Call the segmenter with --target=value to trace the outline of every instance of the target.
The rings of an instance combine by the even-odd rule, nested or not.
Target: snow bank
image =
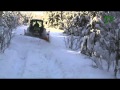
[[[85,56],[77,52],[72,51],[65,48],[64,40],[64,37],[61,32],[51,32],[50,37],[50,43],[47,42],[43,40],[41,40],[37,38],[25,36],[23,36],[24,29],[28,28],[25,26],[20,26],[22,27],[18,27],[12,40],[11,43],[10,47],[6,50],[4,54],[0,54],[0,78],[113,78],[113,77],[112,73],[107,72],[103,70],[96,69],[92,67],[92,63],[90,59],[85,57]]]

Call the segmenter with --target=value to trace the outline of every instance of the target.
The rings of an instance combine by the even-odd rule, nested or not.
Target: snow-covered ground
[[[81,78],[79,79],[86,78],[114,78],[113,73],[108,72],[105,70],[101,70],[97,68],[93,68],[92,65],[92,61],[88,58],[78,52],[73,51],[66,49],[64,42],[64,37],[61,32],[56,32],[58,31],[52,30],[50,33],[50,43],[47,42],[43,40],[37,38],[26,36],[23,35],[24,31],[27,27],[28,26],[19,26],[15,32],[15,36],[14,36],[8,49],[7,48],[4,54],[0,54],[0,78]]]

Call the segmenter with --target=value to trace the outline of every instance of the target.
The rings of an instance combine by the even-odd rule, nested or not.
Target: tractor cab
[[[30,32],[36,35],[38,35],[42,33],[44,28],[43,24],[43,20],[36,19],[32,19],[30,22],[30,27],[29,25]]]

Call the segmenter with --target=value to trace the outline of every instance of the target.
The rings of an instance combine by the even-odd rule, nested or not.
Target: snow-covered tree
[[[4,52],[6,48],[10,45],[10,42],[12,38],[12,30],[16,28],[19,24],[19,21],[18,12],[8,11],[4,11],[0,12],[0,52]]]
[[[108,72],[110,68],[112,64],[112,63],[116,62],[115,69],[115,75],[116,77],[117,73],[119,67],[118,62],[120,58],[119,59],[120,53],[120,48],[119,50],[120,42],[120,36],[119,38],[120,30],[120,12],[110,11],[84,11],[80,12],[78,12],[78,14],[73,18],[67,22],[68,26],[65,29],[65,33],[69,36],[67,37],[72,38],[71,37],[71,34],[74,35],[74,36],[72,36],[73,39],[70,39],[69,39],[69,43],[71,42],[75,42],[72,40],[76,40],[73,38],[77,37],[79,38],[78,43],[81,45],[75,44],[77,43],[73,43],[71,44],[76,45],[80,48],[80,52],[87,55],[91,57],[98,67],[99,68],[103,69],[101,62],[101,59],[106,61],[108,67],[107,68]],[[66,45],[70,45],[71,46],[70,44],[66,44]],[[69,24],[70,22],[70,26]]]

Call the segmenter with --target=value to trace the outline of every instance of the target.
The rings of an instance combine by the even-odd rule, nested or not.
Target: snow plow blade
[[[42,39],[48,42],[50,42],[50,38],[49,37],[50,31],[48,31],[46,37],[39,37]]]

